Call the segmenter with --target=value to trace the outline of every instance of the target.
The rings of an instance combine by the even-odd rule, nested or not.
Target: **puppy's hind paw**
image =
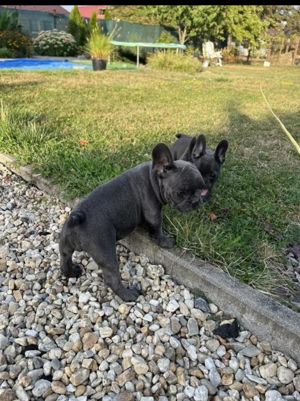
[[[176,240],[172,237],[167,236],[163,236],[157,240],[158,245],[163,248],[169,249],[174,247],[176,244]]]
[[[66,269],[62,268],[62,274],[68,278],[73,278],[73,277],[77,278],[81,276],[82,272],[82,268],[78,265],[77,264],[73,264],[71,270],[70,268]]]
[[[118,294],[123,301],[128,302],[136,301],[136,300],[141,294],[140,290],[136,287],[132,287],[134,288],[125,288],[121,290]]]

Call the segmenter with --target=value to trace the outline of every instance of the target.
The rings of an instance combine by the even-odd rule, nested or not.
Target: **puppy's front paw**
[[[73,278],[73,277],[77,278],[81,276],[82,272],[82,270],[80,266],[76,264],[73,264],[71,270],[70,268],[66,269],[62,268],[62,273],[68,278]]]
[[[164,248],[169,249],[174,247],[176,243],[176,241],[173,237],[165,236],[161,236],[161,237],[157,239],[157,242],[160,247]]]
[[[120,291],[119,291],[117,295],[119,295],[121,299],[127,302],[135,301],[141,293],[139,289],[135,287],[131,288],[125,288],[125,287]]]

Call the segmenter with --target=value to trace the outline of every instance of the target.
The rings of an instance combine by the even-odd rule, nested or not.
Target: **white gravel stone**
[[[208,399],[208,390],[206,386],[202,385],[203,386],[200,386],[195,389],[194,398],[195,401],[207,401]]]
[[[45,395],[51,386],[51,382],[47,380],[41,379],[36,382],[32,391],[32,394],[36,397],[41,397]]]
[[[291,383],[294,377],[294,373],[293,371],[289,369],[284,367],[285,366],[280,366],[277,371],[277,375],[280,382],[284,384],[288,384]]]
[[[265,401],[283,401],[283,397],[282,396],[278,391],[274,390],[267,390],[265,394]]]

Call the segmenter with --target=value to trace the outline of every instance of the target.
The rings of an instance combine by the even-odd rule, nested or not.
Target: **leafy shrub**
[[[16,30],[4,30],[0,32],[0,48],[5,48],[9,49],[12,53],[12,57],[27,57],[31,56],[32,52],[32,42],[27,36],[20,32]]]
[[[162,32],[157,41],[157,43],[167,43],[165,44],[172,43],[178,43],[178,41],[176,37],[170,33],[168,32]]]
[[[13,52],[9,49],[6,47],[1,47],[0,50],[0,58],[13,58],[14,56]]]
[[[18,19],[18,12],[16,11],[11,12],[7,10],[4,10],[0,15],[0,31],[7,30],[19,30]]]
[[[234,63],[238,62],[239,57],[237,48],[233,46],[222,49],[222,51],[223,61],[226,62],[230,63]]]
[[[70,34],[63,31],[59,31],[55,29],[53,30],[45,31],[41,31],[37,37],[33,41],[34,49],[37,54],[44,56],[73,56],[77,55],[77,45],[74,37]]]
[[[195,73],[201,71],[201,64],[197,59],[190,56],[179,53],[177,54],[171,51],[164,52],[158,52],[148,57],[148,62],[151,68],[171,71],[182,72]]]

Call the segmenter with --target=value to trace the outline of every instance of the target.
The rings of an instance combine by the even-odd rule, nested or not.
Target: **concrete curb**
[[[193,290],[201,290],[205,295],[209,299],[227,314],[237,317],[244,327],[256,335],[261,341],[265,340],[270,342],[273,348],[284,352],[300,364],[300,315],[263,294],[231,277],[220,269],[188,254],[183,256],[179,250],[169,251],[161,248],[154,244],[142,230],[137,230],[121,242],[135,253],[144,254],[153,263],[162,264],[166,270],[178,283],[183,284]],[[0,162],[25,180],[35,185],[40,189],[53,195],[58,196],[61,200],[61,192],[39,175],[33,173],[30,167],[20,167],[14,158],[0,153]]]

